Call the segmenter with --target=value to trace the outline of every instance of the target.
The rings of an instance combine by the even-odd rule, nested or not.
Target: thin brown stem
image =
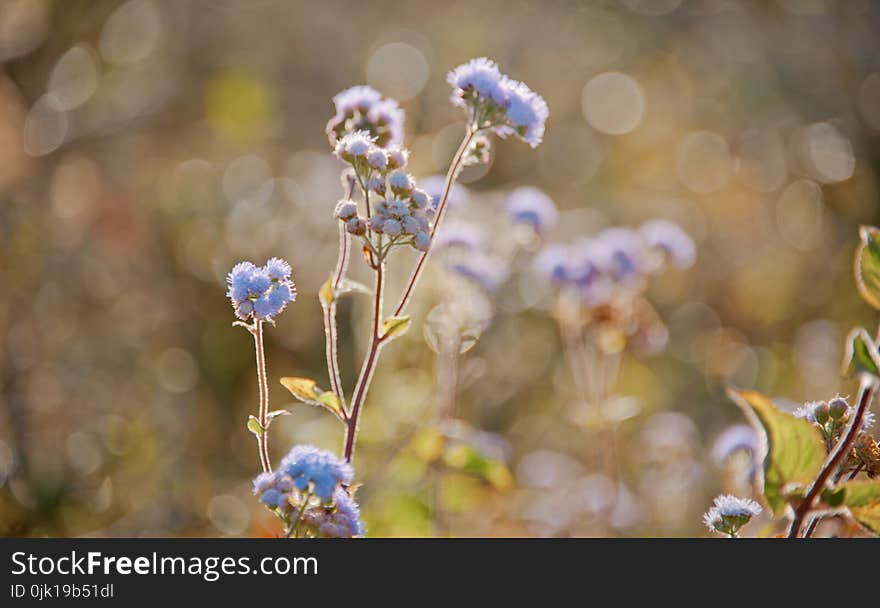
[[[866,376],[862,379],[859,395],[859,399],[856,411],[844,435],[829,455],[816,478],[810,486],[804,498],[797,506],[788,533],[788,538],[798,538],[805,517],[811,512],[816,499],[822,492],[828,479],[839,467],[849,452],[857,435],[866,411],[869,407],[876,389],[876,378]]]
[[[436,212],[430,234],[433,240],[444,215],[449,195],[460,170],[465,154],[478,130],[469,124],[466,134],[452,160],[447,173],[443,191]],[[395,309],[394,316],[400,316],[407,306],[423,270],[426,261],[433,246],[420,255],[401,297],[399,302]]]
[[[351,462],[353,458],[356,436],[357,436],[360,414],[383,343],[381,334],[385,267],[385,261],[380,259],[375,270],[375,286],[373,303],[372,326],[370,345],[362,366],[355,389],[352,395],[352,405],[346,429],[346,434],[344,446],[344,457],[347,462]]]
[[[256,363],[259,388],[259,402],[258,421],[262,430],[257,436],[258,449],[262,466],[264,473],[272,470],[269,454],[268,426],[269,398],[263,335],[263,320],[255,320],[252,333],[255,341]]]

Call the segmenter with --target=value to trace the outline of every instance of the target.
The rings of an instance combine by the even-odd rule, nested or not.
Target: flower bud
[[[848,405],[844,399],[840,397],[835,397],[828,405],[828,412],[831,418],[838,420],[842,419],[846,414],[849,408]]]
[[[336,208],[336,217],[341,220],[346,221],[357,216],[357,207],[356,203],[350,200],[340,200]]]
[[[824,402],[822,402],[815,407],[814,411],[814,415],[815,419],[818,424],[823,425],[828,421],[830,412],[830,408],[828,404]]]

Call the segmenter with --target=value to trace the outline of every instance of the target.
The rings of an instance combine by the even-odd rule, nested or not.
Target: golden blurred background
[[[742,475],[710,457],[716,436],[743,417],[724,395],[726,386],[751,387],[795,403],[853,391],[838,375],[844,336],[851,326],[876,322],[853,288],[852,259],[859,223],[878,223],[876,166],[880,148],[880,5],[866,0],[645,0],[440,2],[231,0],[0,0],[0,536],[238,536],[275,534],[273,518],[250,494],[260,461],[245,422],[258,403],[252,339],[233,323],[223,278],[235,261],[279,256],[291,261],[300,297],[267,333],[272,408],[292,408],[271,427],[275,459],[296,442],[340,450],[341,428],[327,413],[295,402],[277,381],[287,374],[325,379],[323,332],[317,292],[335,262],[340,163],[332,156],[324,131],[336,92],[366,83],[399,100],[407,112],[406,139],[417,179],[444,172],[461,135],[464,117],[450,103],[445,72],[472,57],[487,55],[545,97],[551,109],[545,141],[536,151],[516,142],[499,141],[490,164],[463,174],[473,215],[492,214],[507,191],[522,184],[540,187],[557,202],[563,217],[550,239],[566,241],[608,225],[635,225],[656,216],[680,223],[697,242],[696,266],[668,273],[653,284],[648,295],[669,328],[668,348],[653,357],[624,356],[615,392],[621,414],[600,437],[568,414],[578,400],[544,287],[523,272],[494,299],[492,317],[459,361],[456,414],[464,421],[441,433],[431,424],[444,388],[443,363],[430,347],[432,328],[423,322],[444,291],[436,266],[414,298],[412,331],[386,349],[365,409],[356,464],[361,506],[370,536],[677,536],[705,534],[699,517],[719,490],[749,492]],[[354,298],[340,306],[340,349],[349,387],[364,349],[368,306]],[[598,471],[592,464],[596,449],[614,462]],[[402,262],[390,281],[394,292],[408,273]]]

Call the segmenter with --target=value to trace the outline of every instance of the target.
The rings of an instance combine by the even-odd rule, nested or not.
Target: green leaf
[[[859,231],[861,242],[856,252],[855,259],[855,277],[858,289],[863,298],[875,309],[880,309],[880,229],[870,226],[861,226]]]
[[[780,410],[769,398],[755,391],[732,391],[728,394],[742,409],[763,440],[758,458],[763,461],[763,486],[765,499],[775,515],[781,516],[784,512],[787,499],[799,486],[801,490],[812,482],[822,467],[826,454],[823,440],[818,429],[811,423]]]
[[[265,429],[261,425],[257,418],[251,415],[248,420],[247,426],[248,430],[258,437],[265,433]]]
[[[318,402],[333,413],[343,422],[345,418],[344,411],[339,397],[333,391],[328,391],[321,394],[318,399]]]
[[[398,317],[389,317],[383,322],[382,329],[382,340],[390,340],[400,336],[406,333],[410,326],[411,322],[409,315]]]
[[[335,299],[335,295],[333,287],[333,277],[332,275],[324,282],[319,291],[319,297],[322,307],[328,307]]]
[[[316,403],[323,392],[316,384],[314,380],[308,378],[294,377],[283,377],[280,381],[282,385],[286,388],[298,399],[307,403]]]
[[[845,353],[842,368],[843,376],[849,376],[856,372],[871,374],[875,376],[880,375],[880,355],[876,344],[864,328],[856,328],[850,332],[846,340]]]
[[[315,381],[307,378],[289,377],[284,377],[280,381],[296,398],[303,402],[311,405],[323,407],[330,411],[342,421],[345,422],[345,413],[339,398],[333,391],[324,391],[316,385]]]
[[[880,534],[880,481],[860,481],[847,481],[842,487],[845,491],[843,504],[848,507],[852,517],[862,525],[875,533]]]

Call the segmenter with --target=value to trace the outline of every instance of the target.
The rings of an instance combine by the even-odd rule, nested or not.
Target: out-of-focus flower
[[[552,228],[558,220],[558,212],[555,204],[552,199],[539,189],[529,186],[523,186],[512,191],[506,200],[506,211],[513,222],[528,224],[538,232],[544,232]]]
[[[467,256],[450,263],[450,269],[458,275],[475,282],[487,291],[492,292],[497,291],[506,280],[509,275],[509,270],[504,261],[490,255],[477,251],[471,251]]]
[[[752,426],[745,424],[738,424],[729,427],[718,436],[713,444],[712,453],[713,460],[720,466],[737,451],[750,451],[753,455],[758,452],[759,440],[757,433]]]
[[[478,249],[484,245],[486,240],[486,235],[484,230],[479,226],[470,222],[458,221],[450,221],[445,223],[440,231],[435,236],[435,247],[440,248],[460,248],[470,250]]]
[[[695,246],[692,239],[679,225],[669,221],[657,219],[645,222],[639,229],[649,246],[660,249],[671,260],[672,264],[679,268],[687,268],[694,264],[696,253]]]

